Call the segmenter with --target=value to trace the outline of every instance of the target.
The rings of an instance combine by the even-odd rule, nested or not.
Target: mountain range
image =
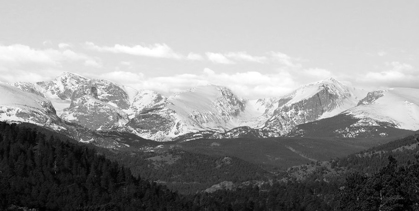
[[[51,80],[34,83],[18,82],[11,84],[0,84],[0,120],[11,122],[28,122],[67,133],[74,138],[83,142],[93,141],[93,136],[114,133],[120,133],[161,142],[174,141],[187,141],[204,138],[209,139],[241,138],[245,137],[260,138],[288,136],[297,137],[320,136],[346,138],[369,137],[388,137],[404,131],[414,131],[419,129],[419,89],[407,88],[392,88],[368,91],[346,85],[332,78],[308,84],[297,89],[288,95],[254,100],[246,100],[236,95],[229,88],[213,85],[200,86],[166,96],[153,90],[137,90],[105,80],[87,78],[80,75],[67,72]],[[118,143],[106,143],[102,140],[101,144],[110,147],[118,145]]]

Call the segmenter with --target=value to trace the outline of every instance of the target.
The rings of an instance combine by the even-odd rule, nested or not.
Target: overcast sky
[[[25,81],[33,82],[51,79],[65,71],[77,73],[89,77],[106,79],[140,89],[153,89],[164,92],[177,91],[194,85],[214,84],[226,86],[244,98],[252,98],[280,96],[306,83],[332,77],[353,86],[392,87],[398,86],[419,88],[419,0],[392,1],[380,0],[332,0],[280,1],[224,0],[128,1],[76,1],[39,0],[35,1],[12,0],[0,2],[0,81],[6,82]]]

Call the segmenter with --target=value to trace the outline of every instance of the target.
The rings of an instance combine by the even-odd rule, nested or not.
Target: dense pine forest
[[[180,196],[159,185],[132,176],[130,169],[122,167],[115,162],[109,160],[86,147],[79,146],[53,136],[47,136],[34,130],[1,123],[0,128],[1,133],[0,140],[0,206],[3,210],[14,206],[21,207],[35,208],[41,210],[134,210],[151,208],[156,209],[162,209],[181,210],[188,206]]]
[[[231,173],[224,176],[220,172],[207,172],[206,176],[193,174],[192,169],[200,164],[185,157],[183,161],[187,167],[174,166],[165,173],[164,169],[153,166],[142,173],[140,167],[132,168],[136,162],[113,157],[110,161],[107,154],[52,132],[45,131],[38,128],[0,122],[0,210],[22,210],[26,209],[45,210],[418,210],[419,170],[417,151],[417,136],[412,136],[345,158],[332,161],[334,169],[356,169],[336,176],[334,179],[318,176],[303,180],[291,180],[273,181],[259,185],[250,185],[228,190],[220,190],[213,192],[196,192],[185,195],[175,192],[165,186],[150,181],[159,179],[173,180],[172,174],[179,174],[183,171],[189,171],[190,178],[184,180],[213,182],[235,180],[240,181],[251,180],[265,177],[265,172],[256,166],[248,165],[234,158],[217,158],[201,156],[210,163],[216,163],[220,170],[224,164],[235,162],[238,166],[233,168]],[[170,159],[183,152],[175,151],[170,154]],[[121,164],[132,162],[129,169]],[[165,157],[154,157],[152,159],[161,159]]]

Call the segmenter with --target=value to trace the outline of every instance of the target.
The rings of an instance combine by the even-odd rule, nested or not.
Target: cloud
[[[62,72],[64,66],[69,67],[73,67],[78,65],[82,65],[90,67],[102,67],[100,60],[81,53],[78,53],[68,49],[62,49],[58,50],[49,48],[45,49],[37,49],[21,44],[14,44],[12,45],[0,45],[0,80],[6,82],[27,81],[34,82],[37,80],[44,80],[56,74],[56,72]]]
[[[34,63],[53,66],[59,66],[62,62],[69,61],[94,61],[95,59],[84,54],[75,52],[67,49],[66,50],[44,49],[35,49],[28,46],[19,44],[4,46],[0,45],[0,64],[6,66],[10,65],[13,66],[25,64],[30,63]]]
[[[58,46],[60,49],[67,48],[73,47],[71,46],[73,45],[66,43],[59,43]]]
[[[100,77],[103,79],[116,82],[120,84],[125,85],[125,84],[130,85],[139,83],[144,80],[144,75],[141,73],[136,73],[124,71],[112,71],[114,72],[110,72],[102,74],[101,75]]]
[[[237,63],[235,61],[255,62],[256,63],[265,63],[267,60],[267,58],[262,56],[252,56],[245,52],[237,52],[219,53],[207,52],[206,55],[209,61],[216,63],[223,64],[233,64]]]
[[[209,61],[220,64],[234,64],[234,62],[228,59],[225,55],[218,53],[207,52],[206,55]]]
[[[235,60],[239,60],[251,62],[262,63],[266,62],[267,58],[266,57],[252,56],[248,54],[245,52],[228,52],[230,53],[226,53],[225,56],[231,59]]]
[[[299,68],[303,66],[298,62],[301,62],[301,59],[297,58],[295,58],[291,57],[286,54],[279,52],[270,52],[269,54],[272,58],[273,60],[278,62],[287,67],[295,68]]]
[[[302,71],[302,75],[305,75],[312,78],[313,79],[323,79],[332,77],[332,72],[328,70],[320,68],[307,68],[309,69],[305,69]]]
[[[94,50],[100,52],[122,53],[127,54],[139,56],[143,56],[159,58],[163,58],[180,59],[184,58],[181,54],[174,52],[168,45],[164,44],[160,44],[158,43],[153,45],[147,46],[136,45],[131,47],[123,45],[117,44],[112,47],[104,46],[98,46],[91,42],[86,42],[85,45],[87,49]]]
[[[0,46],[0,63],[3,65],[9,64],[10,65],[16,65],[20,63],[37,63],[49,65],[59,65],[59,60],[61,56],[61,52],[54,50],[50,49],[44,50],[39,50],[33,49],[28,46],[17,44],[13,45],[7,46]]]
[[[254,71],[230,73],[218,73],[206,67],[201,73],[195,74],[183,74],[161,77],[147,77],[141,73],[137,73],[128,71],[114,71],[106,74],[102,74],[101,78],[109,80],[116,83],[123,84],[138,89],[138,90],[149,89],[168,94],[181,91],[192,87],[213,84],[228,87],[241,97],[248,99],[253,99],[267,97],[276,97],[281,96],[290,92],[299,85],[286,73],[278,73],[267,75]]]
[[[104,66],[99,62],[95,60],[85,60],[84,65],[89,67],[100,68]]]
[[[419,82],[419,72],[410,64],[393,61],[394,62],[386,62],[384,70],[380,71],[370,71],[364,74],[360,77],[358,79],[354,79],[354,81],[364,84],[372,85],[376,86],[395,87],[412,87],[419,88],[418,80]]]
[[[381,57],[382,57],[388,54],[386,53],[388,52],[382,51],[380,51],[376,54]]]
[[[397,62],[395,61],[391,62],[387,62],[385,63],[386,65],[391,67],[393,71],[395,71],[404,72],[413,70],[413,66],[409,64]]]
[[[203,60],[203,57],[201,55],[194,53],[189,53],[186,58],[186,59],[190,60],[194,60],[199,61]]]

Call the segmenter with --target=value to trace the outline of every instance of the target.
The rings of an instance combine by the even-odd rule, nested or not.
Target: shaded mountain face
[[[249,137],[259,138],[285,136],[296,136],[301,129],[299,125],[318,122],[320,126],[325,118],[336,117],[334,121],[355,122],[333,130],[345,137],[353,137],[358,127],[352,124],[365,125],[374,122],[381,127],[387,127],[400,129],[415,130],[419,129],[419,96],[418,89],[402,89],[380,90],[368,93],[362,90],[349,87],[333,79],[324,80],[306,85],[285,96],[280,97],[254,100],[243,100],[227,88],[213,85],[201,86],[168,96],[149,90],[136,90],[103,80],[91,79],[71,73],[66,73],[49,81],[32,84],[23,82],[16,83],[12,85],[24,91],[45,99],[49,99],[61,120],[94,131],[123,131],[141,137],[158,141],[189,140],[204,138],[210,138],[215,139]],[[394,114],[394,105],[397,109],[398,115]],[[348,121],[343,119],[353,119]]]
[[[342,113],[335,116],[308,123],[298,125],[287,135],[293,137],[323,137],[346,138],[376,138],[399,137],[405,135],[411,134],[413,132],[410,130],[406,130],[397,128],[397,126],[393,124],[388,122],[384,122],[376,120],[369,118],[357,118],[353,116],[346,113]]]

